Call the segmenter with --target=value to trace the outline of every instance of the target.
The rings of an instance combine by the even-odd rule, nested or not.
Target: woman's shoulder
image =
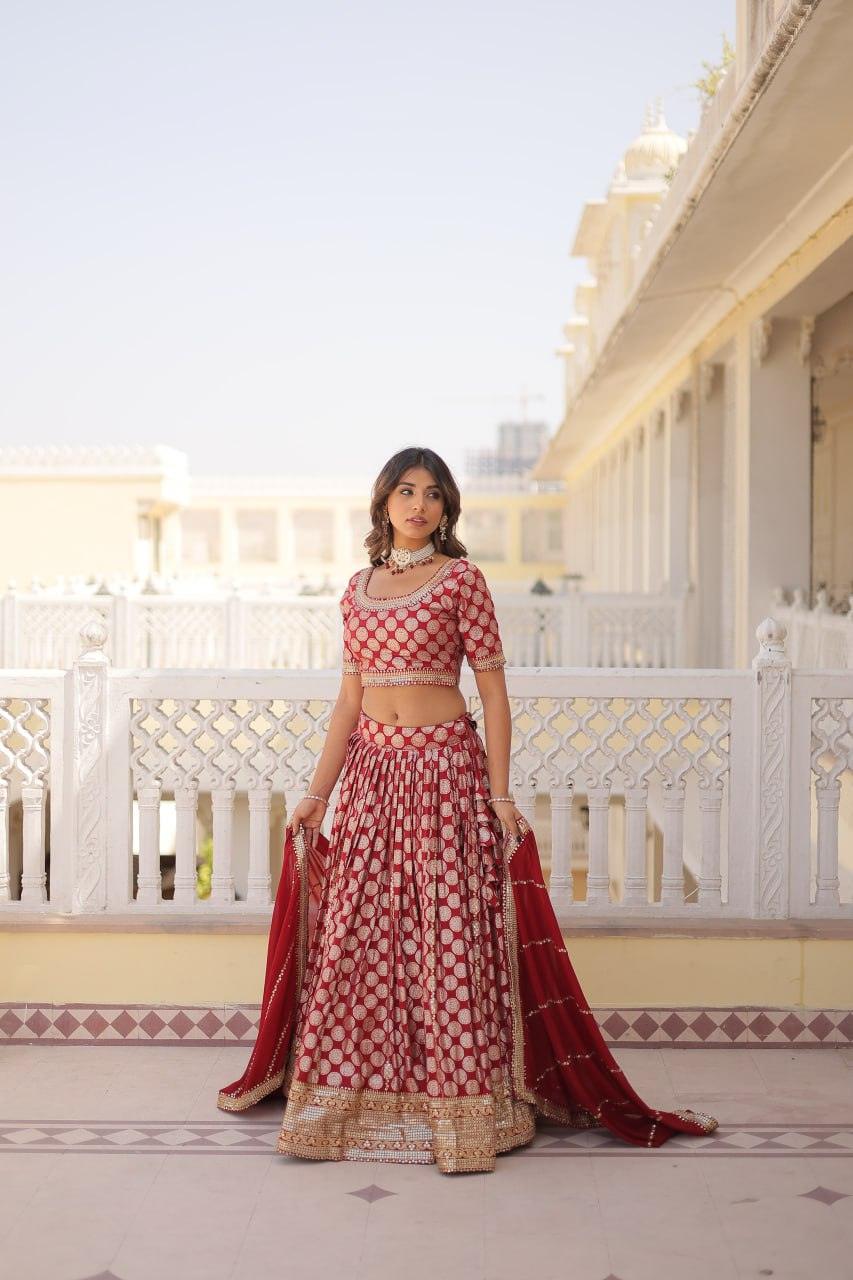
[[[481,582],[485,581],[485,576],[479,566],[474,562],[465,557],[456,557],[457,566],[454,571],[456,576],[463,581],[472,582]]]
[[[364,568],[360,568],[351,574],[344,588],[340,598],[341,606],[350,600],[360,577],[364,572]]]

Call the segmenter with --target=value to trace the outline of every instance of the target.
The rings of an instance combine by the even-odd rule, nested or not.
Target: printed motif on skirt
[[[389,726],[362,713],[350,738],[329,843],[330,859],[309,954],[284,1086],[287,1099],[277,1150],[317,1158],[436,1162],[444,1172],[494,1168],[495,1154],[529,1142],[535,1134],[534,1107],[514,1095],[510,1070],[513,1056],[510,974],[504,929],[502,830],[490,806],[484,747],[470,715],[430,726]]]

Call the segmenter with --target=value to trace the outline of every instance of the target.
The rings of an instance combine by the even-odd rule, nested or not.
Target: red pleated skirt
[[[500,822],[490,807],[485,748],[471,715],[424,727],[386,725],[362,713],[350,737],[329,838],[319,835],[314,850],[300,831],[294,841],[288,828],[283,869],[272,919],[258,1038],[243,1077],[219,1091],[218,1106],[241,1111],[279,1088],[287,1099],[276,1149],[282,1153],[312,1158],[435,1163],[443,1173],[493,1169],[496,1155],[532,1141],[537,1117],[574,1127],[606,1127],[629,1143],[658,1146],[675,1132],[707,1133],[717,1126],[713,1117],[689,1110],[666,1112],[650,1108],[634,1093],[606,1046],[574,973],[544,882],[533,830],[525,823],[520,841],[504,841]]]

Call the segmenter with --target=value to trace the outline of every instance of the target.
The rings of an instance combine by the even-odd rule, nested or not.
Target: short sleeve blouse
[[[369,565],[351,576],[340,600],[343,625],[343,671],[359,675],[365,687],[417,683],[457,685],[463,654],[474,671],[496,669],[506,664],[492,596],[481,570],[466,558],[449,558],[424,584],[412,592],[382,599],[367,596],[366,589],[372,570]]]

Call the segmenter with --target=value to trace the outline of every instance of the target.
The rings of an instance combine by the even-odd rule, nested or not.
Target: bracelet
[[[329,801],[325,798],[321,796],[308,793],[302,798],[307,799],[312,799],[319,800],[328,806]]]
[[[498,797],[489,797],[489,803],[500,802],[504,802],[515,803],[513,795]]]

